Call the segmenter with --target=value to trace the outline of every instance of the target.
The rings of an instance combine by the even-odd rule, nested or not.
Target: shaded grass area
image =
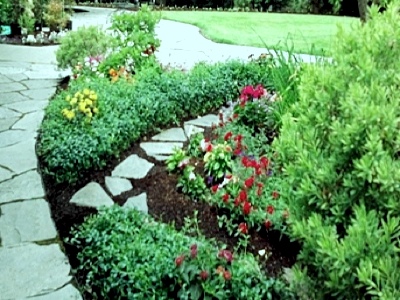
[[[212,11],[208,12],[198,11],[162,11],[162,18],[175,21],[191,24],[198,26],[205,37],[215,42],[250,46],[275,48],[286,51],[288,42],[292,46],[295,53],[320,54],[329,53],[330,46],[338,24],[342,24],[346,28],[350,28],[351,24],[358,21],[358,18],[318,15],[307,15],[293,14],[241,12],[224,12]]]

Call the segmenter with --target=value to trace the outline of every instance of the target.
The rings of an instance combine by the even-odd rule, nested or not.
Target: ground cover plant
[[[199,27],[203,35],[207,38],[220,43],[261,47],[267,46],[268,49],[274,49],[287,50],[287,41],[293,44],[293,53],[299,53],[323,54],[329,53],[333,37],[336,31],[336,24],[340,22],[346,29],[353,23],[360,22],[356,18],[328,16],[285,14],[263,13],[227,12],[213,11],[209,12],[197,11],[162,11],[162,18],[170,20],[192,24]]]

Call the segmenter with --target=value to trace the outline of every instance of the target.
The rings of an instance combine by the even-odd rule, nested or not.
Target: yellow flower
[[[85,101],[86,105],[88,106],[92,106],[93,102],[89,99],[87,98]]]
[[[96,107],[93,108],[93,113],[96,114],[99,112],[98,108]]]
[[[75,112],[73,111],[69,111],[67,115],[66,116],[67,119],[70,120],[74,118],[75,116]]]
[[[91,113],[90,111],[86,113],[87,117],[91,118],[92,116],[92,111]]]
[[[69,102],[71,98],[71,96],[69,95],[66,96],[66,101]]]
[[[83,90],[83,94],[86,96],[88,96],[90,94],[90,90],[86,88],[86,89]]]
[[[78,99],[74,97],[74,98],[71,99],[70,102],[71,105],[75,105],[77,103]]]
[[[94,93],[90,95],[89,98],[94,101],[98,100],[97,99],[97,95]]]
[[[74,97],[78,98],[80,94],[79,92],[76,92],[74,96]]]
[[[81,102],[80,102],[78,106],[79,111],[84,112],[85,112],[86,108],[86,107],[85,103]]]

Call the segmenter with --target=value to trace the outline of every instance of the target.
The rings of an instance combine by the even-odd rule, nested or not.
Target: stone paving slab
[[[38,198],[44,198],[45,195],[40,175],[35,171],[29,171],[29,172],[16,176],[11,179],[4,181],[0,183],[0,204],[13,202],[17,200],[26,200]]]
[[[204,132],[204,128],[199,127],[189,124],[184,124],[184,130],[187,137],[189,138],[193,135]]]
[[[37,159],[35,153],[35,141],[32,137],[26,141],[4,148],[0,148],[0,165],[4,166],[13,171],[14,173],[19,174],[37,168]],[[18,159],[9,159],[13,157],[18,157]]]
[[[28,101],[24,101],[7,104],[3,105],[3,107],[6,107],[10,109],[18,111],[24,114],[37,111],[42,111],[48,105],[48,101],[47,100],[43,101],[38,101],[26,100]]]
[[[45,111],[41,110],[40,111],[36,111],[31,113],[25,114],[18,122],[13,125],[12,129],[19,129],[29,131],[37,131],[44,117],[44,112]]]
[[[20,83],[27,87],[30,90],[48,88],[53,87],[57,87],[58,81],[57,79],[37,79],[35,80],[32,79],[28,80],[20,81]]]
[[[155,164],[151,163],[144,159],[139,157],[138,155],[131,155],[118,165],[112,172],[112,177],[120,177],[136,179],[141,179],[145,177],[154,165]]]
[[[95,182],[91,182],[74,194],[69,202],[81,206],[98,208],[102,206],[111,206],[115,203],[113,201],[107,194],[99,184]]]
[[[2,92],[2,94],[0,98],[0,105],[5,104],[19,102],[28,100],[32,100],[27,96],[23,95],[18,92],[14,92],[6,93]]]
[[[45,300],[82,300],[82,297],[78,290],[73,286],[73,285],[69,284],[59,290],[44,295],[31,298],[24,298],[24,299]]]
[[[2,93],[13,92],[25,90],[28,88],[20,83],[16,82],[11,82],[13,83],[4,83],[0,84],[0,90]]]
[[[21,115],[21,113],[19,113],[4,107],[0,107],[0,119],[15,118],[15,117],[19,118]]]
[[[21,94],[33,100],[46,100],[51,98],[55,93],[56,89],[54,88],[44,88],[42,89],[38,89],[26,91],[21,91]]]
[[[128,198],[124,205],[122,206],[125,208],[135,209],[145,213],[148,214],[147,198],[147,194],[146,193],[142,193],[142,194]]]
[[[108,176],[106,177],[105,178],[105,183],[106,187],[110,192],[113,196],[115,196],[119,195],[124,192],[128,191],[132,189],[132,185],[130,181],[124,178],[112,177]]]
[[[65,255],[60,249],[59,244],[54,244],[42,246],[30,243],[26,243],[13,247],[0,247],[0,264],[1,268],[0,277],[0,300],[19,299],[45,294],[59,289],[65,285],[71,280],[69,263]]]
[[[25,201],[7,204],[1,206],[0,229],[0,234],[2,246],[9,246],[27,242],[42,241],[56,238],[57,234],[54,224],[51,218],[49,204],[43,199],[39,199],[35,200]]]
[[[219,122],[219,119],[217,115],[210,114],[202,117],[185,122],[185,125],[193,125],[203,127],[211,127],[214,123],[216,126]]]
[[[14,118],[0,119],[0,132],[8,130],[18,121],[19,117],[12,117]]]
[[[188,139],[187,138],[182,128],[170,128],[156,135],[151,138],[152,140],[163,141],[171,141],[184,142]]]
[[[13,175],[14,174],[10,171],[2,167],[0,167],[0,182],[10,179]]]
[[[21,130],[8,130],[10,131],[6,131],[0,132],[0,148],[2,147],[6,147],[11,145],[25,141],[33,137],[32,133],[27,131]]]
[[[147,155],[151,156],[158,155],[167,155],[172,154],[175,150],[177,148],[181,149],[183,147],[183,143],[175,142],[142,142],[144,143],[140,143],[140,147],[145,151]]]

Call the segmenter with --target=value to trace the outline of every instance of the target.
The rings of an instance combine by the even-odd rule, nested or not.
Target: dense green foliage
[[[293,104],[288,115],[284,115],[279,139],[274,144],[286,183],[282,191],[284,198],[288,201],[292,220],[293,236],[303,242],[303,249],[299,259],[299,282],[308,284],[310,293],[316,293],[312,298],[358,299],[373,295],[382,299],[398,299],[400,294],[400,274],[394,270],[399,269],[399,252],[400,180],[400,163],[399,159],[400,139],[398,124],[400,115],[399,80],[400,30],[399,1],[381,15],[376,7],[371,10],[371,20],[364,25],[356,25],[350,33],[339,29],[332,53],[333,62],[310,65],[302,70],[299,101]]]
[[[69,32],[66,36],[62,38],[61,44],[56,52],[56,56],[58,67],[65,69],[69,68],[74,69],[79,63],[83,63],[86,57],[102,55],[109,49],[112,43],[112,38],[102,30],[95,26],[90,26],[86,27],[81,27],[74,31]]]
[[[78,80],[72,82],[68,91],[58,94],[47,108],[45,117],[41,127],[40,141],[38,145],[38,154],[42,159],[44,166],[44,172],[52,176],[59,182],[67,181],[72,182],[76,181],[85,171],[103,167],[112,155],[117,155],[140,137],[143,133],[165,126],[189,116],[193,117],[217,108],[227,100],[235,99],[239,93],[239,87],[252,83],[263,82],[265,86],[269,86],[268,75],[263,64],[255,62],[249,64],[234,61],[213,65],[198,64],[193,70],[186,74],[179,71],[165,72],[152,68],[144,70],[136,76],[134,84],[124,81],[120,81],[110,84],[106,79],[94,78],[90,80]],[[91,124],[83,123],[76,119],[67,120],[61,112],[69,104],[64,98],[87,88],[97,93],[99,113],[92,119]]]
[[[94,298],[109,299],[222,299],[280,299],[291,299],[290,294],[285,292],[283,283],[276,279],[268,278],[261,271],[255,258],[250,255],[241,255],[235,254],[200,236],[195,238],[176,231],[170,226],[156,222],[151,218],[135,210],[124,209],[119,207],[113,207],[102,211],[97,215],[89,218],[80,226],[72,232],[73,238],[69,241],[80,250],[78,257],[80,264],[79,268],[86,280],[86,286]]]

